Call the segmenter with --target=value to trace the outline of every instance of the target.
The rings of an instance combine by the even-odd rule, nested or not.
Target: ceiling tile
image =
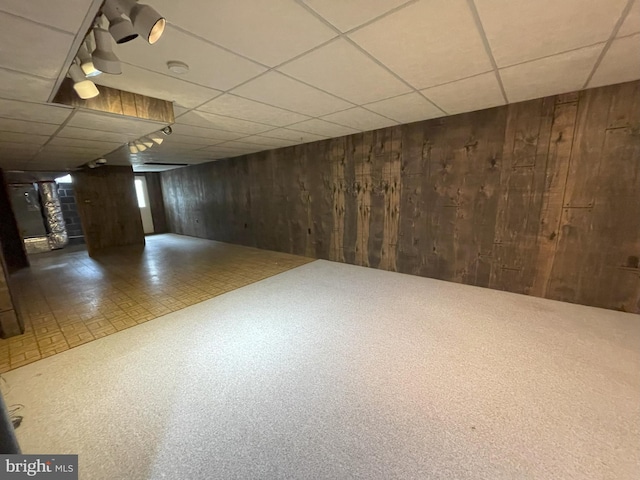
[[[189,108],[183,107],[174,102],[173,106],[175,118],[189,111],[191,109]]]
[[[318,119],[313,119],[295,124],[288,127],[289,129],[299,131],[330,137],[338,137],[360,132],[359,130]]]
[[[372,130],[397,124],[395,121],[384,117],[360,107],[356,107],[351,109],[331,114],[324,117],[323,118],[329,121],[363,131]]]
[[[604,45],[605,44],[584,48],[507,68],[499,70],[509,102],[517,102],[581,89],[592,69]]]
[[[213,140],[209,138],[196,136],[180,135],[175,132],[168,137],[165,137],[165,141],[161,145],[173,145],[171,144],[191,145],[195,148],[200,148],[203,146],[211,145],[215,143],[219,143],[219,140]]]
[[[11,119],[0,118],[0,142],[2,138],[2,132],[12,132],[51,136],[59,127],[57,125],[24,121]]]
[[[196,5],[186,8],[182,3],[171,0],[155,0],[152,5],[174,24],[183,29],[247,57],[272,67],[298,55],[336,36],[335,32],[303,7],[292,0],[244,0],[239,8],[238,0],[199,1]]]
[[[265,148],[273,148],[284,147],[288,146],[293,145],[300,142],[294,140],[290,140],[277,138],[273,138],[260,135],[255,135],[251,136],[242,138],[239,142],[245,143],[251,145],[253,144],[261,146]]]
[[[219,146],[210,147],[204,150],[209,151],[211,148],[211,151],[216,151],[221,152],[227,149],[231,154],[235,150],[239,154],[253,153],[265,150],[271,149],[272,147],[242,142],[236,141],[230,141],[222,144],[217,148]]]
[[[221,90],[227,90],[258,75],[267,70],[263,66],[229,52],[168,25],[162,37],[162,43],[151,45],[143,41],[132,41],[118,46],[117,55],[122,61],[204,86]],[[185,74],[177,75],[168,70],[167,61],[176,60],[186,63],[189,67],[189,71]]]
[[[411,91],[409,87],[349,42],[343,39],[338,39],[295,60],[278,69],[283,72],[302,81],[359,105],[387,98]]]
[[[251,120],[262,123],[275,126],[283,126],[302,121],[310,117],[300,114],[243,98],[230,94],[224,94],[199,107],[198,110],[246,120]]]
[[[350,0],[346,1],[324,0],[304,0],[310,7],[341,31],[345,32],[363,24],[407,2],[407,0]]]
[[[401,123],[407,123],[443,116],[446,114],[435,106],[418,93],[413,92],[377,102],[367,104],[366,108]]]
[[[73,110],[71,107],[66,107],[25,102],[13,100],[0,99],[0,117],[36,122],[58,124],[63,123]]]
[[[81,139],[92,140],[116,143],[124,143],[131,140],[137,139],[140,135],[136,133],[132,133],[128,134],[124,133],[115,133],[89,129],[65,126],[61,131],[56,134],[56,138],[62,138]]]
[[[465,112],[474,111],[506,104],[494,72],[484,74],[423,90],[422,93],[449,114],[455,114]]]
[[[625,82],[640,79],[640,34],[638,34],[614,40],[597,69],[588,86],[593,87]]]
[[[266,132],[260,135],[262,136],[281,139],[285,140],[289,140],[298,143],[306,143],[314,141],[318,141],[323,140],[329,138],[329,137],[322,135],[318,135],[306,132],[297,131],[284,128],[279,128]]]
[[[640,32],[640,0],[635,0],[633,5],[617,34],[618,37],[625,36],[633,34]]]
[[[476,5],[495,59],[499,67],[503,67],[585,46],[603,42],[608,39],[628,0],[563,0],[559,2],[555,0],[476,0]]]
[[[106,142],[93,140],[59,137],[57,136],[48,143],[47,147],[51,146],[54,147],[63,147],[67,146],[72,147],[80,147],[100,150],[106,152],[111,151],[121,146],[123,142]]]
[[[47,78],[56,78],[66,58],[68,52],[74,39],[73,35],[48,28],[12,15],[5,14],[0,12],[0,57],[0,65],[5,68]],[[23,47],[28,44],[28,48]]]
[[[263,132],[273,128],[271,126],[239,119],[208,113],[197,111],[192,111],[179,118],[178,122],[183,124],[236,132],[240,133],[251,134]]]
[[[393,13],[348,35],[352,39],[402,78],[417,88],[424,88],[460,79],[488,71],[492,68],[473,18],[465,0],[422,0]]]
[[[32,101],[33,102],[46,102],[54,86],[55,80],[51,79],[46,79],[8,70],[0,69],[0,97],[12,99]]]
[[[0,10],[14,14],[42,24],[53,26],[71,33],[76,34],[83,22],[85,17],[95,2],[94,0],[64,0],[63,6],[58,2],[47,0],[3,0],[0,4]]]
[[[192,109],[222,93],[222,92],[188,82],[169,76],[149,71],[126,63],[122,63],[122,75],[100,75],[92,79],[97,84],[179,103],[181,105]]]
[[[176,123],[172,127],[174,133],[180,135],[192,136],[206,138],[211,140],[211,144],[215,143],[216,140],[230,140],[240,138],[246,135],[233,132],[212,129]]]
[[[12,132],[0,131],[0,142],[15,142],[31,144],[38,145],[42,145],[50,139],[50,135],[39,135],[33,134]]]
[[[161,124],[147,120],[137,119],[129,117],[84,111],[79,111],[68,121],[67,126],[98,130],[107,132],[131,135],[135,138],[152,133],[163,127]]]
[[[42,146],[38,144],[29,144],[18,142],[4,141],[0,140],[0,152],[5,153],[14,153],[18,155],[25,156],[31,156],[37,152]]]
[[[318,116],[349,108],[351,104],[326,93],[304,84],[275,71],[271,71],[233,90],[232,93],[251,99],[311,116]]]

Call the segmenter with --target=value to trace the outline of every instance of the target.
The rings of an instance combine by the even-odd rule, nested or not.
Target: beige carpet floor
[[[613,479],[637,479],[640,475],[640,318],[635,315],[579,306],[324,261],[314,262],[6,373],[3,388],[8,404],[23,404],[24,421],[17,431],[24,453],[79,453],[81,479],[194,479]]]

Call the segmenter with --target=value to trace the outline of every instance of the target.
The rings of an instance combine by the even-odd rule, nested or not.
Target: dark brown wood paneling
[[[162,186],[159,172],[148,172],[144,174],[146,180],[151,212],[154,228],[154,233],[165,233],[168,231],[162,191]]]
[[[640,81],[571,93],[497,108],[394,127],[165,172],[161,175],[169,229],[175,232],[355,264],[532,295],[640,313],[640,90]]]
[[[91,256],[107,247],[127,245],[144,245],[144,233],[134,185],[134,175],[131,167],[117,166],[105,166],[99,168],[82,170],[72,174],[78,210],[81,219],[88,251]]]
[[[10,196],[7,184],[5,180],[4,172],[0,169],[0,249],[3,256],[9,274],[15,271],[29,266],[29,262],[19,228],[12,208]]]

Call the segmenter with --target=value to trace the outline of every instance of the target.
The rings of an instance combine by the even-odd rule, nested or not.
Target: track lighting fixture
[[[74,83],[73,87],[75,91],[81,99],[88,99],[96,97],[100,93],[94,83],[86,78],[80,66],[73,62],[69,70],[69,75]]]
[[[151,140],[155,143],[159,145],[164,141],[164,139],[156,134],[153,134],[153,136],[151,136]]]
[[[135,32],[131,21],[123,17],[121,12],[119,11],[115,2],[111,1],[107,1],[104,5],[102,11],[106,17],[109,23],[109,32],[118,45],[135,39],[139,35]]]
[[[170,135],[172,133],[172,129],[171,126],[166,126],[160,131],[165,135]]]
[[[78,52],[78,58],[80,61],[80,66],[86,77],[91,78],[103,73],[94,66],[93,61],[86,44],[84,42],[80,48]]]
[[[148,148],[151,148],[154,144],[154,142],[150,139],[147,137],[143,137],[139,140]]]
[[[139,3],[135,0],[106,0],[105,7],[113,8],[130,18],[134,31],[151,44],[156,43],[163,34],[166,23],[165,18],[149,5]]]
[[[134,143],[138,150],[141,152],[145,151],[147,148],[147,146],[143,144],[143,143],[139,141],[135,141]]]
[[[102,72],[112,74],[121,74],[122,72],[120,62],[116,55],[113,52],[111,41],[111,36],[109,32],[100,27],[97,27],[93,29],[96,44],[96,48],[93,52],[92,56],[93,62],[95,67]]]
[[[95,160],[95,163],[98,165],[105,165],[107,163],[107,159],[103,158],[99,158]]]
[[[129,143],[129,150],[131,154],[135,154],[139,153],[139,150],[134,143]]]

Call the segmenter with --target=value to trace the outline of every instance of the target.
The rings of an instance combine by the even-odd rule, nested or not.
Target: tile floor
[[[24,318],[26,331],[23,335],[0,341],[0,373],[13,369],[150,320],[307,263],[314,259],[171,234],[148,236],[146,247],[123,247],[104,252],[95,258],[90,258],[83,247],[69,247],[63,250],[31,256],[31,268],[17,273],[14,279],[14,290],[18,307]]]

